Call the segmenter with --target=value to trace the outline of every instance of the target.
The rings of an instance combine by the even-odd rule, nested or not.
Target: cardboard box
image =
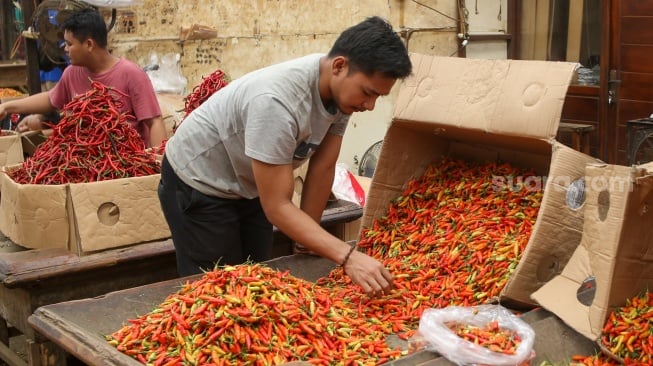
[[[161,211],[157,190],[160,175],[154,175],[89,183],[58,185],[17,184],[6,174],[0,174],[2,194],[0,201],[0,230],[15,243],[24,247],[33,249],[50,248],[65,248],[80,255],[92,252],[170,237],[169,229]],[[5,171],[13,167],[5,167]]]
[[[174,131],[181,121],[185,113],[184,111],[185,107],[185,96],[166,93],[157,93],[157,98],[162,114],[162,118],[164,122],[167,138],[173,137]]]
[[[165,239],[170,237],[170,231],[161,209],[157,191],[160,178],[160,174],[147,176],[119,179],[90,183],[72,184],[68,185],[70,203],[68,212],[70,219],[70,232],[75,234],[74,238],[75,246],[69,246],[80,254],[149,241]]]
[[[2,130],[2,136],[0,136],[0,166],[10,165],[22,162],[24,161],[22,145],[20,136],[17,132],[9,130]]]
[[[21,140],[23,155],[29,157],[33,155],[37,147],[44,142],[47,138],[44,132],[45,130],[39,131],[29,131],[21,133]]]
[[[653,221],[653,172],[642,167],[629,167],[603,164],[597,165],[591,164],[586,167],[585,190],[585,218],[581,243],[562,272],[532,295],[533,299],[560,318],[578,332],[593,340],[597,340],[612,308],[624,306],[626,301],[645,290],[653,288],[653,233],[650,228]]]
[[[474,161],[507,161],[518,167],[533,168],[541,178],[545,191],[540,211],[529,242],[520,262],[501,295],[504,300],[510,299],[528,305],[534,305],[531,294],[561,271],[580,241],[584,212],[567,204],[567,191],[573,181],[584,176],[584,164],[598,160],[556,142],[555,138],[567,89],[576,64],[539,61],[465,59],[412,54],[413,75],[401,84],[391,124],[386,133],[364,210],[361,227],[370,227],[374,219],[384,215],[390,201],[402,193],[405,183],[422,175],[430,164],[448,156]]]
[[[0,231],[15,243],[27,248],[68,248],[69,236],[67,206],[67,187],[63,185],[21,185],[16,183],[8,176],[7,171],[19,165],[2,167],[0,174]]]
[[[307,161],[293,171],[294,179],[294,188],[293,192],[292,201],[295,206],[300,207],[301,201],[301,197],[303,189],[304,182],[305,180],[309,162]]]

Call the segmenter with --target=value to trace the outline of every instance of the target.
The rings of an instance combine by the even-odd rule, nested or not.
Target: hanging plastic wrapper
[[[180,54],[170,53],[164,54],[160,59],[156,53],[152,53],[150,56],[150,64],[145,67],[144,68],[152,83],[155,92],[160,93],[178,94],[179,95],[186,93],[187,87],[187,78],[182,75],[180,65]]]
[[[499,305],[480,305],[471,307],[452,306],[440,309],[427,309],[422,313],[417,333],[409,341],[412,349],[425,349],[439,354],[458,365],[524,366],[529,365],[534,356],[533,346],[535,338],[535,331],[528,324],[505,308]],[[482,328],[493,322],[497,322],[499,329],[510,331],[519,337],[519,342],[513,354],[494,351],[482,345],[467,340],[459,336],[452,329],[459,325]]]
[[[349,170],[346,164],[337,163],[332,188],[332,193],[336,198],[356,203],[362,207],[365,205],[365,193],[362,187],[353,174]]]

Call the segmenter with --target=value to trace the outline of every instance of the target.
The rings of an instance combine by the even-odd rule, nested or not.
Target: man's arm
[[[156,147],[160,146],[163,140],[167,138],[167,135],[165,129],[165,125],[161,116],[143,120],[142,122],[149,126],[150,134],[150,139],[148,147]]]
[[[51,104],[49,98],[49,91],[45,91],[28,97],[14,100],[0,104],[0,119],[5,118],[7,114],[11,113],[22,114],[45,114],[54,110],[55,109]]]
[[[345,243],[330,234],[325,230],[310,216],[292,203],[292,194],[294,187],[294,179],[292,165],[273,165],[254,160],[252,164],[258,191],[262,206],[269,221],[292,239],[307,246],[316,253],[337,263],[343,260],[350,247]]]
[[[336,160],[342,138],[334,135],[328,135],[318,151],[312,156],[306,183],[302,193],[302,206],[306,212],[296,207],[292,202],[292,193],[295,186],[292,165],[272,165],[252,159],[252,165],[261,203],[269,221],[293,240],[303,245],[312,251],[340,265],[347,259],[344,268],[354,283],[359,284],[365,293],[372,295],[389,292],[392,287],[392,276],[382,263],[364,253],[355,251],[346,259],[351,247],[346,243],[332,235],[320,226],[319,222],[331,188],[335,166],[334,153]],[[319,176],[330,170],[331,176]],[[317,197],[310,197],[313,193]]]

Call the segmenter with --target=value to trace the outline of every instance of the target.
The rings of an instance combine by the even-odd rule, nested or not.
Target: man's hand
[[[358,284],[367,295],[372,297],[376,297],[383,294],[387,294],[393,289],[393,275],[384,267],[382,263],[371,257],[361,252],[353,251],[343,267],[344,271],[347,273],[354,283]]]
[[[39,130],[43,129],[43,125],[42,120],[43,116],[39,114],[32,114],[23,118],[18,124],[16,128],[17,132],[25,132],[30,131]]]

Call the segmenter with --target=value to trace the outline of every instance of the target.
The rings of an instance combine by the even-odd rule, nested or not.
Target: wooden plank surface
[[[23,62],[21,63],[0,63],[0,87],[19,87],[24,88],[27,84],[27,65]]]
[[[104,340],[103,336],[118,330],[128,320],[150,312],[169,295],[175,293],[183,283],[199,279],[201,274],[109,293],[103,296],[48,305],[39,308],[27,319],[31,326],[43,335],[77,358],[89,365],[142,365],[118,351]],[[306,255],[292,255],[274,259],[266,262],[270,267],[283,271],[288,271],[294,276],[313,282],[326,275],[334,268],[335,264],[324,258]]]
[[[6,287],[13,288],[26,284],[48,278],[90,271],[132,261],[144,260],[148,258],[174,254],[174,248],[172,241],[168,240],[144,243],[128,247],[109,250],[84,256],[79,256],[64,249],[49,249],[31,250],[9,253],[5,253],[0,256],[0,278]]]

